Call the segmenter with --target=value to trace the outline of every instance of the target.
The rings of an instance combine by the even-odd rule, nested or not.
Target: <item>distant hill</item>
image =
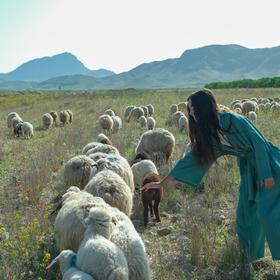
[[[211,82],[227,81],[247,79],[256,79],[264,77],[276,76],[280,76],[280,47],[251,49],[237,45],[212,45],[199,48],[187,50],[178,58],[169,59],[142,64],[126,72],[121,73],[104,77],[91,77],[92,73],[85,72],[78,75],[71,73],[53,76],[54,78],[47,79],[43,82],[31,85],[38,89],[55,89],[59,88],[66,89],[96,89],[109,88],[113,89],[132,88],[171,88],[200,87]],[[80,70],[84,64],[80,62]]]
[[[38,82],[46,80],[54,77],[68,75],[74,75],[78,74],[87,75],[99,78],[109,76],[115,74],[114,72],[104,69],[95,70],[91,70],[85,67],[83,63],[78,60],[75,56],[68,52],[56,55],[49,57],[45,57],[32,60],[23,64],[14,70],[8,73],[4,74],[0,74],[0,79],[11,81],[29,81]]]

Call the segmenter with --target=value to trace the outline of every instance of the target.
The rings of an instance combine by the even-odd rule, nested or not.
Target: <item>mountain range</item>
[[[186,50],[180,57],[147,63],[144,63],[134,68],[129,71],[118,74],[106,69],[92,70],[87,68],[73,55],[69,53],[60,54],[50,57],[41,58],[32,60],[20,66],[13,71],[5,74],[0,74],[0,88],[13,89],[96,89],[110,88],[110,89],[133,88],[169,88],[200,87],[210,82],[223,81],[228,81],[249,78],[255,79],[263,77],[274,76],[280,76],[280,47],[251,49],[242,46],[230,44],[232,45],[212,45],[194,49]]]

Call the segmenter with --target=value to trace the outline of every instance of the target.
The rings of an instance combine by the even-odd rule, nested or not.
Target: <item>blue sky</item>
[[[92,69],[104,68],[119,72],[126,71],[142,63],[180,56],[184,50],[212,44],[239,44],[251,48],[280,46],[279,17],[280,1],[276,0],[177,0],[0,0],[0,73],[11,71],[24,62],[38,57],[49,56],[67,51],[73,53],[88,67]]]

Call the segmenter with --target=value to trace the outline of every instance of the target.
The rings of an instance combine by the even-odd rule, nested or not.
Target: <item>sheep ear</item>
[[[54,259],[53,259],[51,263],[46,267],[47,270],[51,268],[53,265],[57,263],[60,258],[60,255],[59,255]]]

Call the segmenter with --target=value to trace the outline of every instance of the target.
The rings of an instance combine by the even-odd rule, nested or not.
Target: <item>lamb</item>
[[[77,252],[84,235],[85,229],[84,225],[83,220],[86,215],[88,211],[88,206],[95,207],[105,206],[106,205],[103,199],[98,197],[95,197],[88,192],[82,191],[79,188],[71,186],[61,198],[52,212],[49,219],[54,220],[54,227],[57,246],[62,250],[69,249]]]
[[[145,159],[143,160],[142,160],[133,164],[131,168],[133,173],[134,181],[135,186],[137,186],[141,187],[143,180],[147,174],[152,172],[153,173],[158,174],[158,171],[155,165],[151,160]]]
[[[112,117],[113,116],[115,116],[115,114],[113,110],[112,109],[109,109],[105,110],[104,114],[106,114]]]
[[[69,115],[69,123],[72,123],[73,121],[74,114],[73,113],[70,109],[66,109],[66,111]]]
[[[129,118],[131,111],[136,107],[133,105],[129,105],[131,106],[126,107],[124,114],[124,117],[128,122]]]
[[[111,133],[113,128],[114,122],[111,116],[107,115],[108,114],[104,114],[100,116],[98,120],[100,125],[103,130],[109,133]]]
[[[146,107],[148,108],[148,115],[151,116],[154,114],[154,108],[152,104],[148,104]]]
[[[95,196],[103,198],[105,202],[114,207],[116,207],[127,215],[130,216],[132,208],[133,199],[133,195],[129,187],[121,177],[116,173],[110,170],[104,170],[97,173],[88,183],[85,188],[85,190]]]
[[[60,122],[61,122],[63,126],[68,123],[69,123],[70,119],[70,117],[69,113],[65,110],[63,112],[62,110],[59,114]]]
[[[115,217],[113,216],[106,210],[101,208],[92,208],[87,217],[84,221],[87,228],[84,235],[84,238],[77,253],[77,260],[76,264],[78,268],[87,273],[97,280],[108,280],[112,279],[127,280],[129,279],[129,273],[126,259],[123,253],[119,247],[109,240],[109,238],[112,232],[112,226],[115,222]]]
[[[101,144],[100,142],[100,145],[98,145],[95,147],[88,150],[87,149],[86,155],[88,156],[93,153],[101,152],[109,154],[114,154],[119,155],[119,152],[117,148],[113,146],[106,144]]]
[[[142,201],[144,209],[143,215],[144,217],[144,226],[147,227],[148,223],[148,214],[150,208],[150,214],[152,218],[154,213],[156,217],[156,221],[159,222],[161,221],[159,211],[159,204],[162,199],[163,193],[163,189],[162,187],[159,189],[150,189],[146,191],[142,191],[141,194]],[[143,186],[148,183],[153,182],[160,182],[160,176],[157,174],[153,173],[149,173],[144,179],[142,185]],[[154,201],[154,206],[153,204]]]
[[[52,116],[50,115],[52,114],[47,113],[45,114],[44,114],[42,118],[43,126],[46,129],[50,129],[52,126],[54,121]]]
[[[134,182],[133,173],[129,164],[127,160],[123,157],[119,155],[107,154],[107,157],[101,159],[96,162],[96,168],[92,170],[92,172],[89,178],[93,178],[98,172],[105,170],[110,170],[115,172],[116,173],[124,180],[131,190],[132,193],[134,193]]]
[[[147,128],[150,130],[154,129],[156,125],[156,122],[154,118],[152,117],[148,117],[147,120]]]
[[[252,122],[256,122],[257,120],[257,116],[256,112],[252,111],[248,112],[248,119],[252,121]]]
[[[138,120],[138,122],[139,122],[141,127],[144,128],[148,127],[147,126],[147,120],[145,116],[141,116]]]
[[[128,121],[132,120],[130,119],[137,120],[142,116],[144,116],[144,110],[140,107],[136,107],[132,109],[129,116]]]
[[[27,138],[27,139],[32,137],[34,136],[33,129],[33,125],[31,123],[27,122],[23,122],[22,126],[21,130],[22,128],[22,133],[23,137]]]
[[[55,263],[59,261],[60,269],[62,276],[62,280],[94,280],[90,275],[76,268],[76,261],[77,257],[75,253],[71,250],[64,250],[60,252],[60,253],[46,268],[47,270],[51,268]]]
[[[175,146],[175,138],[172,133],[167,130],[160,128],[155,128],[154,130],[150,130],[145,132],[141,137],[135,150],[136,154],[141,153],[147,154],[158,166],[168,161],[172,153]]]
[[[185,132],[188,132],[189,125],[188,118],[185,116],[181,116],[179,119],[178,124],[179,128],[179,132],[181,133]]]
[[[64,169],[64,184],[67,188],[68,187],[72,185],[77,186],[81,188],[84,188],[89,181],[90,177],[90,175],[93,169],[96,168],[96,164],[93,160],[88,157],[84,155],[80,155],[72,158],[65,164]]]
[[[177,104],[173,104],[170,106],[169,113],[170,111],[170,116],[171,116],[176,112],[178,111],[178,105]]]
[[[172,123],[175,127],[179,128],[179,121],[180,117],[185,116],[185,114],[183,112],[179,111],[175,112],[171,117]]]
[[[116,133],[119,132],[119,131],[122,127],[122,121],[120,117],[118,116],[112,116],[113,124],[112,133]]]
[[[54,121],[55,125],[57,125],[58,113],[56,111],[52,111],[48,113],[52,116],[53,119],[53,123]]]

